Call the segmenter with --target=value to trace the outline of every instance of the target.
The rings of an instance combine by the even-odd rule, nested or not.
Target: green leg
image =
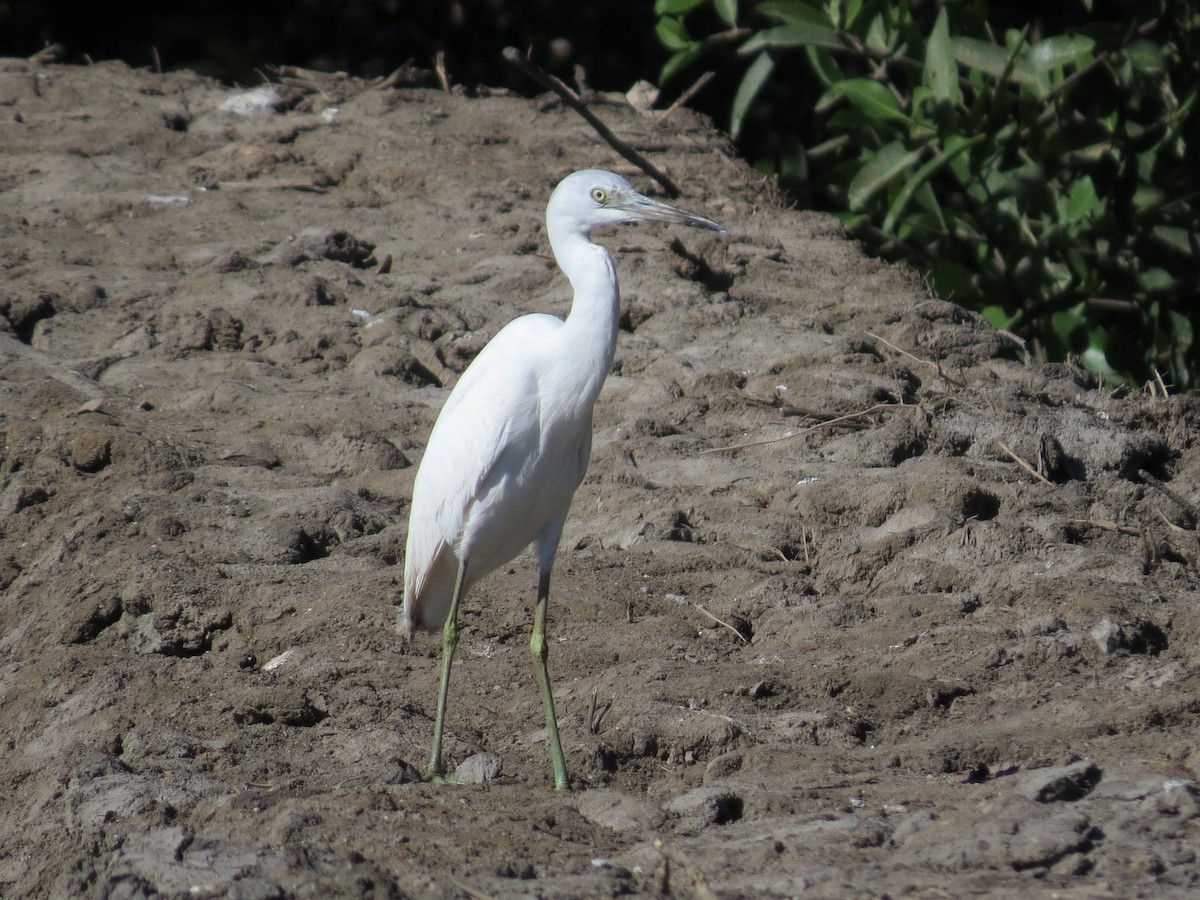
[[[441,748],[452,661],[459,637],[457,622],[457,611],[463,591],[468,560],[464,557],[460,563],[450,607],[443,629],[442,665],[440,685],[437,703],[431,758],[426,778],[433,780],[441,779],[445,774],[441,756]]]
[[[569,786],[557,723],[547,665],[548,649],[546,642],[546,618],[549,589],[549,572],[543,572],[540,577],[533,629],[530,646],[545,712],[547,730],[556,790],[567,790]]]

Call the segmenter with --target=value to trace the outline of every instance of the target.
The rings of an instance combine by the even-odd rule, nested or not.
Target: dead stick
[[[872,332],[867,331],[868,336],[881,342],[892,350],[917,362],[937,369],[937,363],[931,360],[924,359],[904,350],[886,339]]]
[[[293,180],[275,181],[264,179],[221,182],[221,189],[275,189],[296,190],[321,194],[327,193],[327,189],[310,181],[300,180]]]
[[[709,71],[703,74],[687,89],[663,112],[657,117],[656,124],[661,124],[679,108],[684,105],[715,77],[715,72]]]
[[[1026,461],[1009,448],[1003,441],[997,441],[999,446],[1009,457],[1037,479],[1045,484],[1053,487],[1053,483],[1035,469]]]
[[[52,62],[64,54],[65,50],[64,45],[57,43],[52,43],[28,57],[27,61],[34,64],[42,64]]]
[[[448,75],[445,64],[445,55],[444,51],[438,51],[435,56],[435,71],[440,85],[443,91],[449,93],[450,87]]]
[[[1143,532],[1139,529],[1128,526],[1124,526],[1108,520],[1086,519],[1073,519],[1069,521],[1073,524],[1085,525],[1099,528],[1116,533],[1131,536],[1142,536]]]
[[[732,625],[724,621],[713,614],[699,604],[693,604],[694,608],[713,621],[732,632],[744,644],[749,643],[746,637]]]
[[[91,401],[104,401],[108,399],[105,389],[91,379],[74,370],[58,359],[50,354],[23,343],[7,333],[0,332],[0,362],[6,363],[14,358],[33,365],[42,370],[46,375],[86,396]]]
[[[1200,509],[1183,497],[1145,469],[1141,469],[1140,474],[1148,485],[1162,493],[1180,507],[1189,517],[1193,523],[1200,522]]]
[[[777,438],[768,439],[721,447],[700,451],[699,455],[740,450],[789,440],[817,430],[837,424],[843,421],[860,418],[879,410],[904,406],[908,404],[882,403],[858,412],[850,413]]]
[[[650,177],[659,183],[670,198],[678,198],[682,192],[672,179],[660,170],[645,157],[620,139],[587,107],[571,89],[560,80],[550,75],[528,60],[513,47],[506,47],[502,54],[505,60],[520,69],[544,87],[558,94],[563,101],[583,117],[612,148],[627,160],[637,166]]]

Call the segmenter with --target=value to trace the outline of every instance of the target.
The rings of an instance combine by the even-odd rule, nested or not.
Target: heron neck
[[[598,391],[611,366],[615,351],[619,319],[620,295],[615,267],[607,250],[580,234],[571,234],[557,241],[551,240],[556,259],[574,288],[574,298],[565,326],[571,336],[571,346],[581,353],[580,363],[595,373],[594,391]]]

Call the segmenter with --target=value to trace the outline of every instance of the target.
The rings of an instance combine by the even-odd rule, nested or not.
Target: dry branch
[[[708,449],[700,451],[699,455],[705,455],[722,452],[729,452],[786,441],[842,422],[862,418],[876,411],[906,406],[902,403],[881,403],[860,411],[839,416],[819,423],[808,428],[779,437]]]
[[[1018,455],[1002,441],[997,441],[998,445],[1009,457],[1037,479],[1048,486],[1053,486],[1052,482],[1039,472],[1025,460]]]
[[[628,161],[637,166],[650,177],[659,183],[670,198],[678,198],[682,192],[676,183],[646,158],[615,135],[581,100],[570,88],[559,79],[545,72],[512,47],[506,47],[503,52],[504,59],[524,72],[544,87],[554,92],[569,106],[585,119],[609,145]]]

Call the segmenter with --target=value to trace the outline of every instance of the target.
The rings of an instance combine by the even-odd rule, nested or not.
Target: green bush
[[[773,0],[741,5],[735,0],[657,0],[658,37],[671,52],[661,80],[677,80],[698,63],[742,71],[731,109],[730,130],[736,140],[757,116],[771,122],[771,157],[761,161],[807,202],[834,211],[876,255],[905,260],[927,274],[937,295],[982,312],[994,325],[1020,333],[1042,360],[1077,356],[1086,367],[1109,380],[1139,383],[1162,376],[1178,389],[1200,387],[1200,276],[1197,223],[1200,194],[1198,87],[1200,83],[1200,12],[1192,2],[1163,0],[1101,4],[1084,1],[1056,35],[1035,23],[1000,33],[985,1],[929,6],[887,0]],[[710,33],[693,38],[697,22]]]

